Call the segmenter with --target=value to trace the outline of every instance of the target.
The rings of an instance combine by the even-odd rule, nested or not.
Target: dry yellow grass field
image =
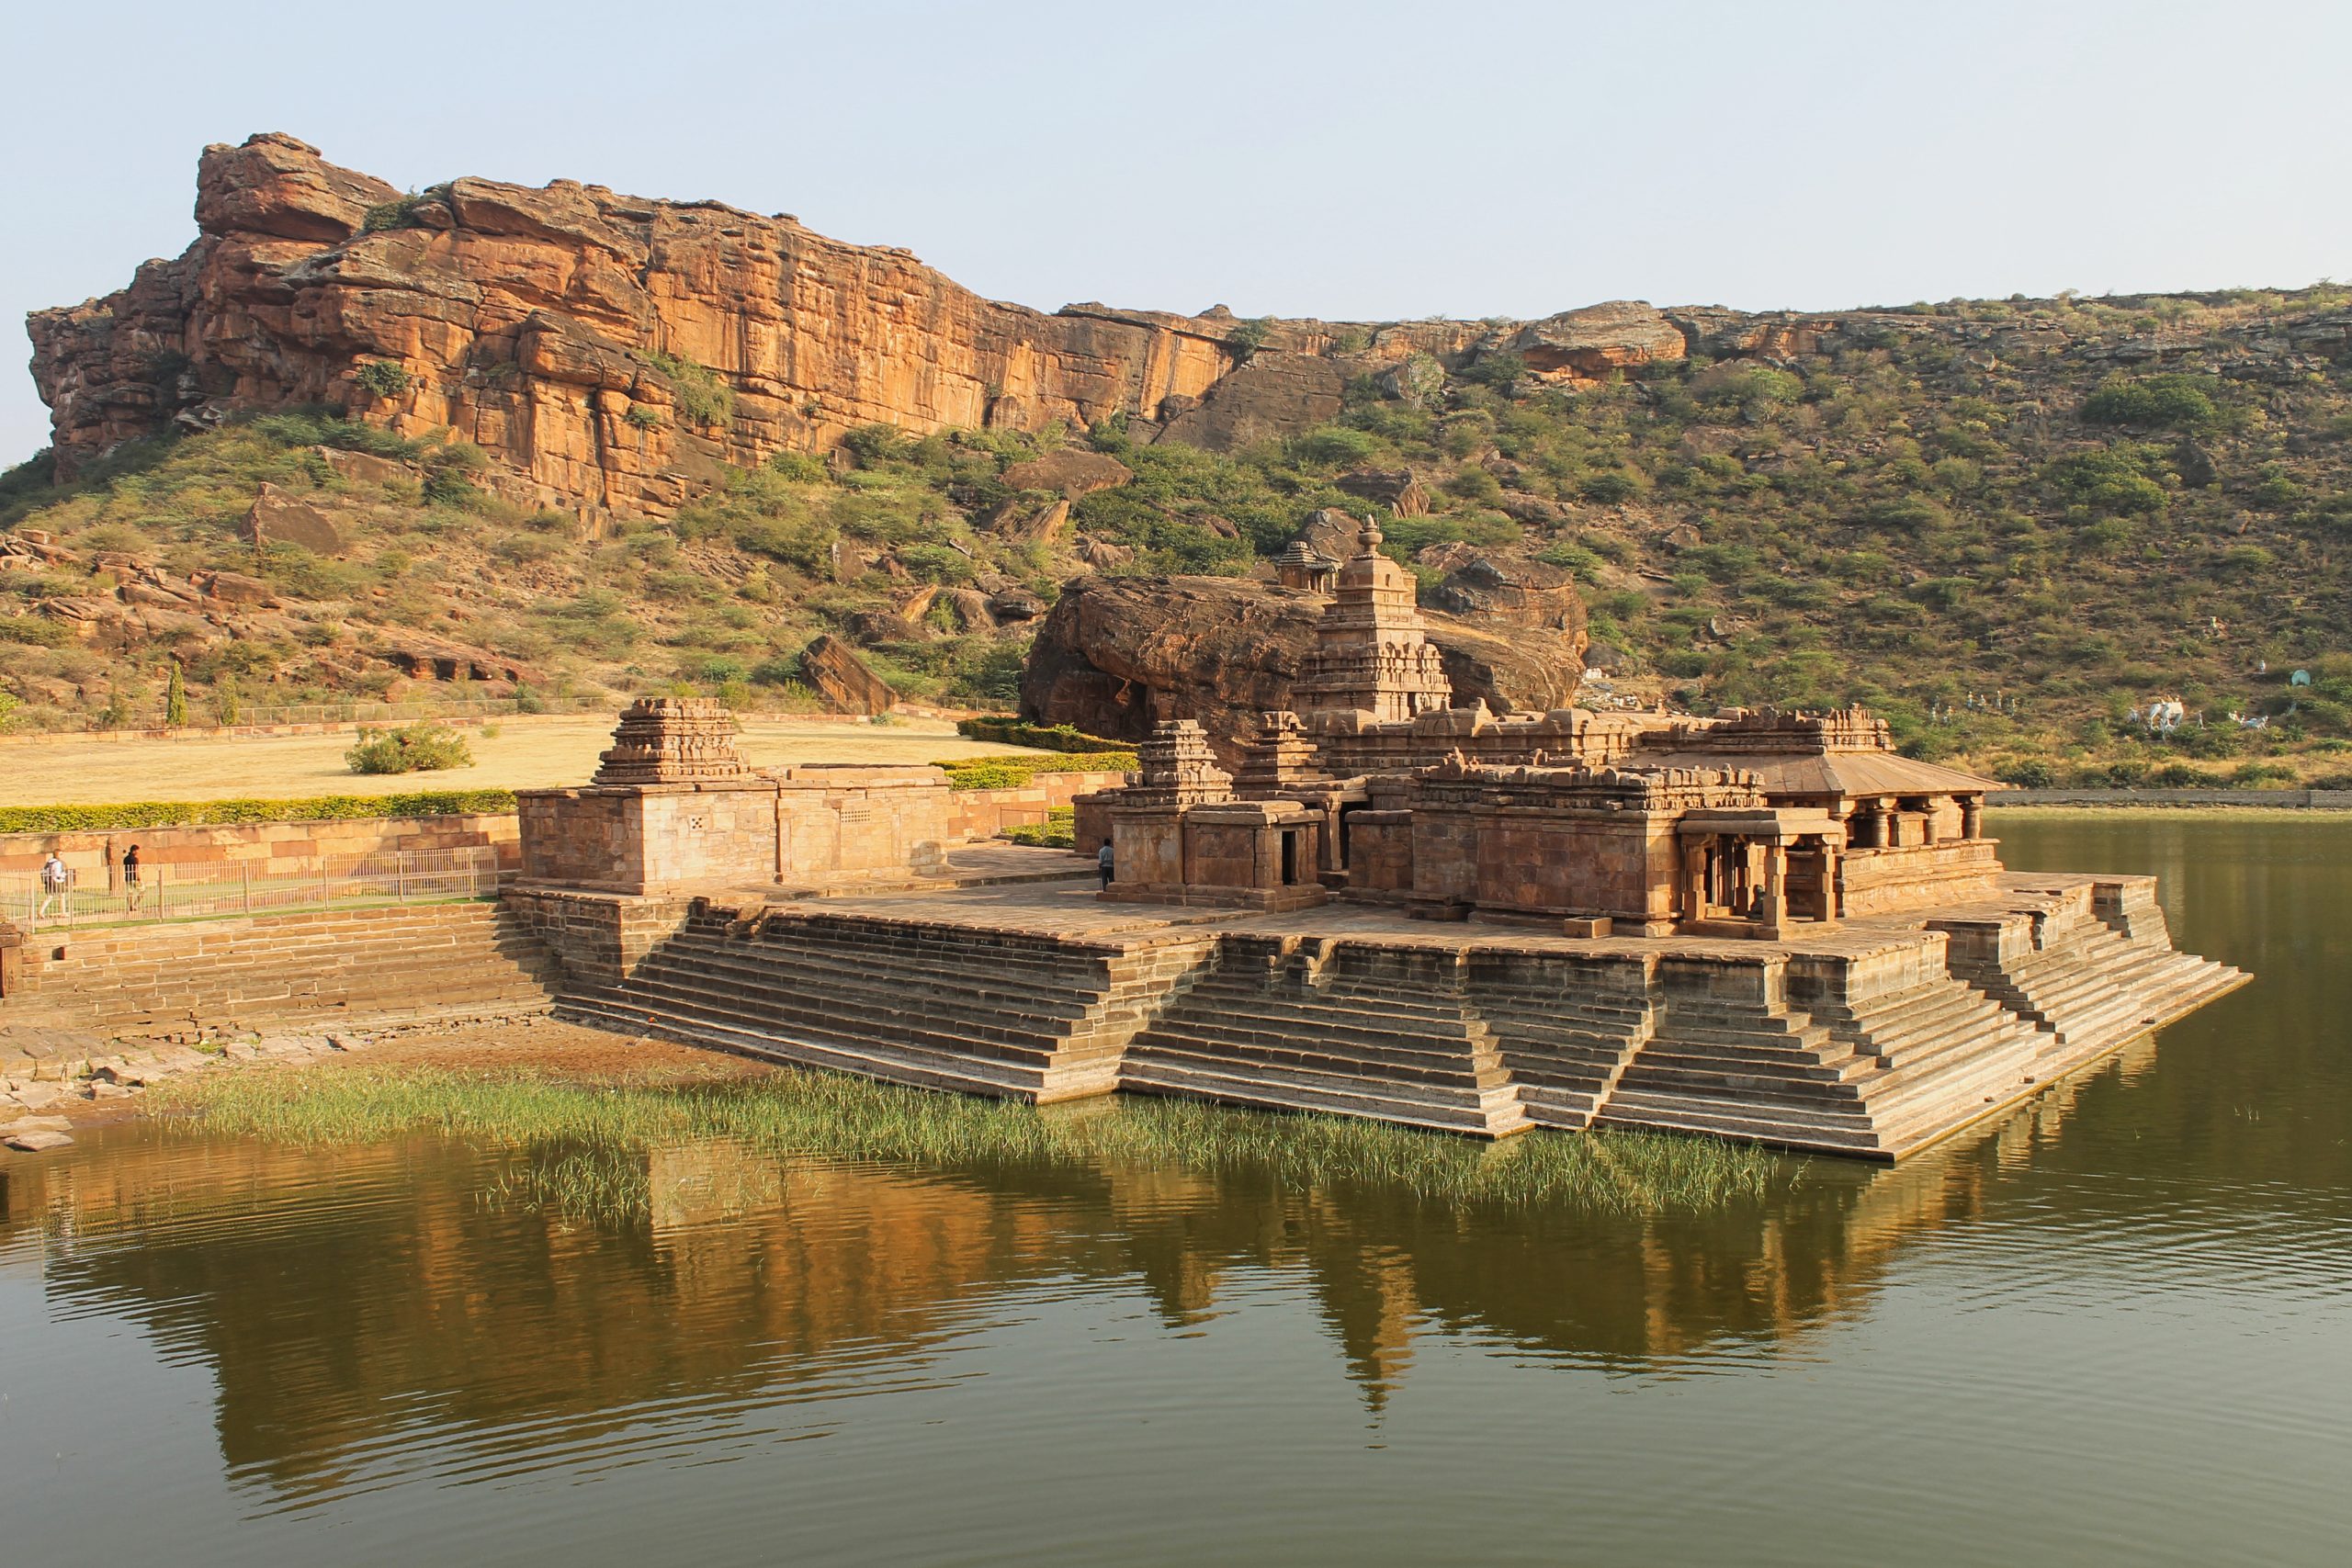
[[[96,735],[39,736],[0,739],[0,804],[19,806],[390,794],[428,789],[521,788],[585,784],[611,739],[612,716],[551,716],[500,719],[492,736],[471,725],[463,728],[476,761],[473,767],[394,776],[356,776],[345,762],[354,732],[231,738],[207,734],[174,739]],[[754,767],[800,762],[919,763],[1017,750],[966,740],[946,721],[910,719],[890,726],[785,718],[744,720],[741,750]]]

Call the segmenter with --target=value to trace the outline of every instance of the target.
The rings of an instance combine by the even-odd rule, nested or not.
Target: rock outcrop
[[[323,402],[412,434],[447,426],[523,472],[553,502],[662,513],[695,491],[726,462],[755,462],[781,449],[824,450],[857,424],[1089,426],[1119,412],[1154,411],[1168,395],[1204,395],[1236,365],[1227,322],[1081,306],[1053,315],[978,299],[900,250],[849,246],[811,232],[788,216],[764,218],[713,203],[643,200],[563,180],[540,189],[463,177],[416,197],[326,162],[306,143],[274,133],[205,150],[198,171],[198,241],[177,259],[147,264],[119,293],[28,319],[62,475],[120,441],[175,425],[197,429],[238,410]]]
[[[1047,724],[1070,723],[1085,733],[1139,741],[1163,718],[1192,717],[1218,739],[1250,732],[1260,712],[1289,706],[1291,688],[1315,642],[1315,628],[1326,599],[1251,580],[1207,577],[1086,577],[1069,582],[1041,625],[1023,677],[1022,716]],[[1572,699],[1581,668],[1583,631],[1500,635],[1442,615],[1425,615],[1430,640],[1439,648],[1457,706],[1481,703],[1498,710],[1550,710]]]
[[[53,445],[62,479],[121,441],[170,429],[200,429],[239,412],[321,403],[414,436],[448,429],[506,466],[489,486],[523,502],[663,515],[729,465],[755,463],[779,451],[824,452],[856,425],[1086,427],[1125,415],[1136,436],[1227,447],[1331,420],[1353,376],[1415,381],[1432,356],[1457,363],[1516,341],[1517,323],[1272,324],[1237,344],[1238,320],[1221,308],[1198,317],[1075,303],[1053,314],[979,299],[899,249],[851,246],[811,232],[788,215],[763,217],[713,202],[646,200],[566,180],[537,189],[466,176],[413,195],[327,162],[308,144],[275,132],[206,149],[198,164],[198,240],[176,259],[149,262],[116,294],[28,317],[36,384],[52,410]],[[1683,333],[1645,305],[1610,305],[1535,322],[1523,354],[1591,374],[1678,352]],[[1070,473],[1034,487],[1073,498],[1115,476]]]
[[[288,544],[324,556],[337,556],[347,547],[342,530],[331,516],[309,502],[286,494],[271,483],[263,482],[241,526],[241,536],[259,547],[273,544]]]
[[[1441,610],[1487,624],[1569,633],[1581,649],[1585,625],[1584,603],[1569,572],[1545,563],[1473,551],[1457,562],[1449,562],[1448,574],[1430,596],[1431,604]]]
[[[887,712],[896,705],[897,696],[890,687],[864,662],[848,644],[828,634],[820,634],[805,646],[799,657],[800,677],[836,712],[870,715]]]

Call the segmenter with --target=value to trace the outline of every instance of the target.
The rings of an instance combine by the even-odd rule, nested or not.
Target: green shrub
[[[2044,467],[2041,477],[2065,499],[2098,512],[2117,515],[2153,515],[2165,510],[2167,495],[2150,470],[2160,470],[2160,457],[2150,449],[2122,446],[2070,454]]]
[[[1019,824],[1008,829],[1003,836],[1015,843],[1042,847],[1075,849],[1075,809],[1069,807],[1049,808],[1046,821],[1037,824]]]
[[[412,191],[406,195],[369,208],[364,216],[362,229],[364,232],[378,232],[415,226],[419,209],[434,199],[433,196]]]
[[[1351,466],[1367,461],[1379,448],[1375,438],[1363,431],[1339,425],[1322,425],[1307,432],[1290,442],[1289,452],[1295,460],[1310,465],[1333,468]]]
[[[141,802],[81,806],[0,807],[0,833],[99,831],[189,825],[196,826],[504,814],[516,810],[516,799],[510,790],[425,791],[374,796],[339,795],[269,800],[234,798],[204,802]]]
[[[2004,764],[1996,771],[1995,776],[1998,781],[2019,788],[2042,789],[2052,787],[2056,776],[2054,771],[2048,762],[2036,759],[2030,759]]]
[[[1578,488],[1581,499],[1596,504],[1619,504],[1630,500],[1638,492],[1638,485],[1623,472],[1604,471],[1587,478]]]
[[[821,458],[808,453],[786,451],[776,453],[767,459],[765,466],[768,471],[785,479],[798,483],[813,483],[825,481],[831,478],[831,472]]]
[[[0,615],[0,642],[11,642],[28,646],[56,648],[67,647],[76,640],[69,627],[61,621],[36,615]]]
[[[681,420],[703,427],[723,424],[732,417],[735,390],[717,372],[688,358],[655,350],[646,355],[647,361],[670,382],[674,407]]]
[[[2207,378],[2168,374],[2136,379],[2120,376],[2108,378],[2086,400],[2080,412],[2086,423],[2106,425],[2166,428],[2188,432],[2210,430],[2221,423],[2220,413],[2210,394],[2214,384]]]
[[[387,360],[372,360],[361,366],[356,376],[356,384],[370,395],[381,398],[390,398],[406,389],[413,380],[411,373],[397,362]]]
[[[1234,355],[1238,364],[1248,364],[1270,338],[1272,328],[1272,319],[1261,317],[1244,320],[1228,331],[1224,341]]]
[[[1135,752],[1123,750],[1043,756],[1003,756],[943,761],[934,764],[947,772],[951,788],[958,790],[1012,788],[1028,784],[1036,774],[1078,772],[1134,772],[1140,766]]]
[[[346,761],[352,772],[363,774],[394,774],[472,766],[473,757],[467,740],[448,727],[430,721],[421,721],[393,730],[361,729],[358,739],[346,752]]]
[[[1012,717],[989,716],[959,719],[956,731],[967,739],[996,744],[1023,746],[1067,753],[1100,753],[1125,750],[1124,743],[1084,734],[1069,725],[1044,726]]]
[[[633,402],[624,416],[625,421],[634,428],[643,431],[650,431],[660,427],[662,423],[659,412],[649,405]]]

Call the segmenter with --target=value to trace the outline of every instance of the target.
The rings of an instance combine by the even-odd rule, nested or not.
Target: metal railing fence
[[[37,873],[0,876],[0,917],[26,931],[83,928],[228,917],[356,905],[443,901],[492,897],[514,874],[501,868],[495,846],[427,852],[389,851],[354,857],[145,864],[136,884],[127,883],[116,869],[110,887],[73,874],[62,889],[46,886]]]

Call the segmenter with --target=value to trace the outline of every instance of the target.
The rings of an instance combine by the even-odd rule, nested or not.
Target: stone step
[[[1288,1084],[1227,1073],[1195,1070],[1172,1063],[1132,1064],[1120,1083],[1124,1090],[1195,1098],[1259,1108],[1340,1114],[1433,1130],[1498,1137],[1526,1130],[1532,1123],[1509,1090],[1456,1105],[1436,1104],[1380,1094],[1371,1085],[1340,1089],[1308,1084]]]
[[[1000,989],[1052,988],[1078,982],[1102,982],[1106,975],[1103,960],[1075,954],[1061,955],[1049,964],[1013,958],[989,945],[978,944],[958,951],[930,953],[877,947],[848,952],[835,945],[801,940],[799,931],[771,927],[757,938],[733,938],[699,931],[685,931],[658,951],[696,952],[729,960],[797,963],[808,966],[899,979],[909,985],[931,985],[944,976],[967,975]]]
[[[1725,1136],[1781,1145],[1855,1154],[1879,1155],[1885,1152],[1875,1132],[1863,1118],[1818,1116],[1780,1107],[1752,1109],[1715,1100],[1664,1094],[1635,1093],[1622,1089],[1604,1107],[1595,1124]]]
[[[810,963],[804,955],[782,953],[737,953],[665,945],[641,963],[635,975],[684,977],[716,986],[748,985],[793,987],[813,991],[858,994],[902,1006],[906,998],[949,997],[975,1008],[1004,1008],[1040,1017],[1068,1020],[1082,1017],[1093,1006],[1094,991],[1073,997],[1069,987],[1009,987],[998,977],[983,983],[960,975],[936,974],[919,985],[859,968]]]
[[[1498,1065],[1476,1063],[1466,1055],[1447,1065],[1408,1066],[1368,1058],[1319,1041],[1317,1048],[1286,1051],[1234,1049],[1227,1043],[1181,1027],[1156,1030],[1130,1043],[1126,1053],[1128,1069],[1154,1061],[1183,1059],[1220,1070],[1246,1070],[1396,1086],[1423,1085],[1436,1089],[1499,1088],[1512,1080]]]
[[[1826,1080],[1769,1071],[1744,1070],[1690,1058],[1654,1058],[1646,1049],[1630,1064],[1619,1080],[1615,1093],[1663,1093],[1712,1098],[1726,1105],[1850,1106],[1860,1109],[1864,1105],[1863,1082],[1840,1079]]]
[[[1000,931],[927,929],[890,923],[849,926],[804,917],[781,917],[768,921],[757,936],[737,938],[726,934],[726,922],[690,922],[688,930],[747,946],[781,942],[808,950],[838,953],[847,957],[954,964],[985,953],[991,964],[1007,973],[1076,962],[1098,964],[1110,955],[1101,951],[1077,950],[1048,938],[1027,939]]]
[[[618,1027],[631,1032],[654,1032],[690,1043],[712,1043],[743,1053],[909,1084],[1018,1098],[1034,1098],[1046,1087],[1046,1074],[1004,1063],[889,1045],[848,1036],[781,1033],[703,1016],[639,1006],[625,996],[567,996],[558,1011],[560,1017]]]
[[[872,1040],[879,1043],[931,1050],[948,1056],[967,1055],[1042,1067],[1050,1065],[1063,1045],[1060,1036],[1038,1031],[1023,1038],[1008,1031],[973,1024],[936,1027],[939,1020],[870,1010],[847,1010],[805,999],[795,1004],[762,995],[745,995],[721,999],[697,988],[646,980],[633,976],[626,994],[632,1002],[643,1002],[646,1010],[671,1016],[693,1016],[733,1027],[793,1034],[811,1033],[842,1040]]]
[[[1370,1050],[1394,1054],[1400,1059],[1432,1052],[1446,1054],[1472,1048],[1475,1036],[1458,1016],[1439,1025],[1433,1020],[1430,1027],[1388,1028],[1379,1016],[1331,1011],[1319,1016],[1298,1016],[1269,1005],[1244,1010],[1221,998],[1204,998],[1193,992],[1168,1013],[1169,1022],[1207,1029],[1236,1044],[1280,1047],[1336,1039]]]
[[[1323,987],[1304,987],[1283,982],[1265,983],[1219,971],[1196,982],[1192,994],[1204,999],[1244,1007],[1261,1002],[1274,1004],[1306,1018],[1324,1014],[1385,1017],[1400,1021],[1418,1020],[1459,1023],[1462,1005],[1458,998],[1432,998],[1425,993],[1408,1001],[1391,998],[1378,991],[1338,983]]]

